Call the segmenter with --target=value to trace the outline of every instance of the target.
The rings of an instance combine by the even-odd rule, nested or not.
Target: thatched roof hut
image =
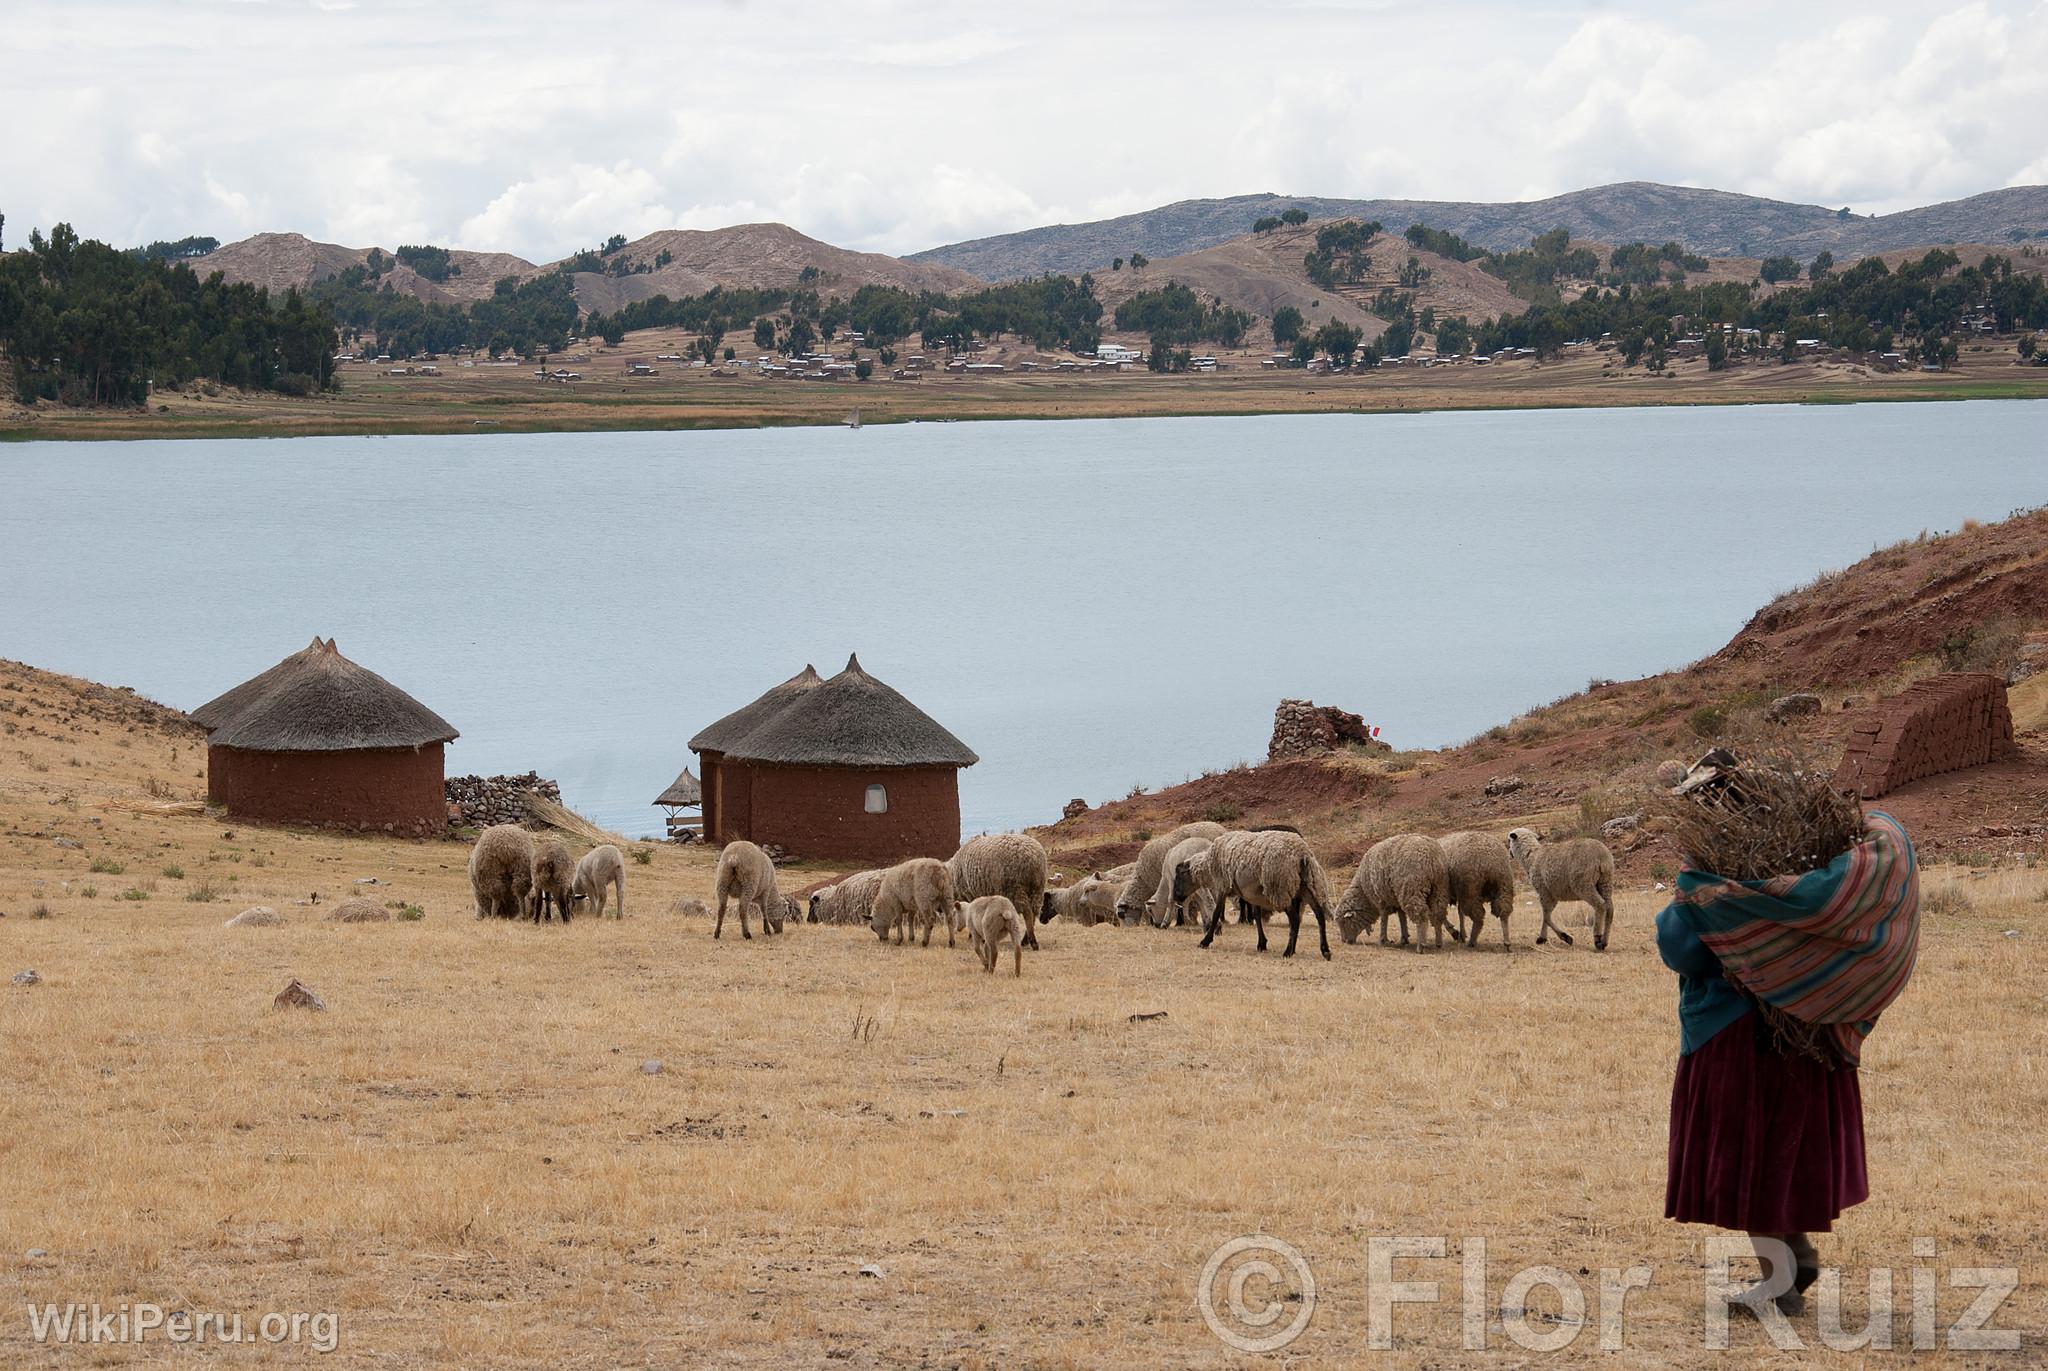
[[[683,807],[701,805],[703,793],[700,782],[686,767],[676,779],[653,803],[658,806]]]
[[[426,833],[446,828],[442,748],[459,734],[445,719],[381,676],[340,655],[334,640],[312,645],[200,708],[211,722],[208,752],[209,798],[243,819]]]
[[[813,857],[882,862],[915,855],[948,856],[960,840],[957,771],[980,760],[963,742],[900,693],[867,673],[854,656],[841,674],[822,682],[810,667],[690,740],[702,761],[705,835],[718,844],[743,838]]]

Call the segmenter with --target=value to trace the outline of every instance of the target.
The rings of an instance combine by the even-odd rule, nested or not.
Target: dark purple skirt
[[[1859,1079],[1854,1066],[1828,1066],[1775,1050],[1754,1011],[1733,1022],[1696,1051],[1679,1059],[1671,1102],[1666,1218],[1752,1233],[1825,1232],[1844,1210],[1868,1198]]]

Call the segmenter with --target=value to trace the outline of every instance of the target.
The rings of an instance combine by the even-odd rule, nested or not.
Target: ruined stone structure
[[[1370,728],[1360,716],[1334,707],[1319,707],[1307,700],[1283,699],[1275,711],[1274,725],[1268,752],[1268,761],[1327,753],[1347,744],[1362,744],[1369,748],[1390,751],[1390,747],[1373,739]]]

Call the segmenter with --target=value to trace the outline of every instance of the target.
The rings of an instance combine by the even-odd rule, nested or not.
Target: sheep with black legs
[[[517,918],[527,914],[532,885],[534,847],[530,833],[515,825],[506,824],[489,827],[478,837],[468,864],[477,917]]]
[[[1442,949],[1450,882],[1444,854],[1436,840],[1420,834],[1401,834],[1384,839],[1369,848],[1336,910],[1341,937],[1350,944],[1377,919],[1382,946],[1388,943],[1390,922],[1400,919],[1402,945],[1409,945],[1411,922],[1414,927],[1414,944],[1419,952],[1424,946],[1426,934],[1433,931],[1435,948]]]
[[[571,898],[588,900],[595,917],[605,917],[609,891],[616,890],[616,908],[612,916],[621,919],[625,918],[624,861],[621,852],[615,845],[607,843],[594,848],[577,862],[571,888]]]
[[[1546,845],[1534,829],[1518,828],[1508,834],[1506,846],[1537,894],[1542,914],[1542,927],[1535,941],[1541,945],[1553,930],[1564,944],[1572,945],[1573,939],[1552,921],[1553,909],[1562,902],[1584,901],[1593,909],[1594,949],[1604,951],[1607,947],[1613,916],[1612,893],[1616,866],[1610,849],[1595,839],[1581,838]]]
[[[1189,856],[1176,862],[1163,873],[1162,883],[1171,882],[1170,899],[1184,911],[1187,920],[1206,931],[1210,923],[1210,910],[1215,910],[1219,922],[1224,898],[1217,869],[1212,856],[1213,843],[1202,839],[1202,845]],[[1264,927],[1266,912],[1240,902],[1243,921],[1253,923],[1257,931],[1259,950],[1265,950],[1266,942]]]
[[[1187,922],[1202,922],[1184,902],[1174,897],[1175,873],[1178,868],[1208,850],[1214,840],[1214,835],[1194,835],[1181,840],[1171,848],[1162,862],[1159,882],[1146,904],[1146,917],[1153,926],[1162,928]]]
[[[1134,868],[1118,894],[1115,911],[1120,924],[1133,925],[1144,915],[1147,902],[1156,892],[1167,856],[1178,843],[1192,837],[1216,838],[1226,831],[1221,823],[1199,821],[1183,825],[1147,841],[1142,848]]]
[[[764,850],[751,842],[742,840],[727,844],[720,854],[714,877],[714,896],[718,904],[713,938],[721,937],[728,901],[737,903],[742,937],[752,939],[746,916],[750,906],[760,913],[764,934],[781,933],[784,918],[790,913],[785,898],[775,887],[775,866]]]
[[[1458,910],[1461,927],[1459,935],[1468,947],[1476,949],[1488,909],[1499,922],[1503,949],[1512,950],[1508,922],[1514,908],[1516,881],[1514,865],[1502,838],[1476,831],[1458,831],[1438,839],[1448,874],[1450,903]]]
[[[1255,910],[1267,913],[1287,912],[1290,937],[1282,955],[1290,958],[1296,950],[1304,904],[1313,909],[1318,919],[1320,951],[1326,960],[1330,955],[1326,926],[1333,901],[1328,876],[1301,835],[1280,830],[1243,833],[1226,833],[1216,837],[1207,854],[1214,865],[1218,897],[1200,947],[1208,948],[1220,926],[1224,900],[1235,894],[1248,918]],[[1262,923],[1259,928],[1262,951],[1265,934]]]
[[[949,946],[954,945],[955,933],[950,917],[955,901],[953,878],[948,865],[931,858],[913,858],[883,871],[870,911],[870,928],[885,942],[893,929],[897,934],[897,943],[907,945],[916,931],[922,930],[922,946],[929,946],[933,925],[944,920],[947,925]]]
[[[1044,847],[1035,839],[1023,834],[1008,833],[975,837],[964,844],[947,864],[952,877],[955,900],[968,901],[992,894],[1008,898],[1018,911],[1042,911],[1045,893],[1049,882],[1049,861]],[[1024,945],[1035,950],[1038,945],[1032,925],[1027,922]]]
[[[550,835],[535,840],[531,874],[530,916],[536,923],[553,916],[567,923],[572,915],[572,892],[576,862],[567,845],[558,837]]]

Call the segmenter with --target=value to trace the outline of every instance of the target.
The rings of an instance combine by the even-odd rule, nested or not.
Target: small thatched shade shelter
[[[702,816],[703,792],[700,782],[686,767],[671,785],[653,802],[667,811],[667,832],[671,839],[687,842],[702,836]]]
[[[448,722],[380,676],[342,657],[332,640],[314,645],[202,707],[208,732],[208,798],[240,819],[424,834],[439,832],[447,825],[442,749],[459,734]]]
[[[948,857],[958,845],[960,826],[957,771],[979,760],[971,749],[894,689],[866,673],[854,656],[841,674],[821,683],[810,668],[691,739],[703,762],[706,836],[717,844],[745,838],[811,857],[878,863],[916,856]]]

